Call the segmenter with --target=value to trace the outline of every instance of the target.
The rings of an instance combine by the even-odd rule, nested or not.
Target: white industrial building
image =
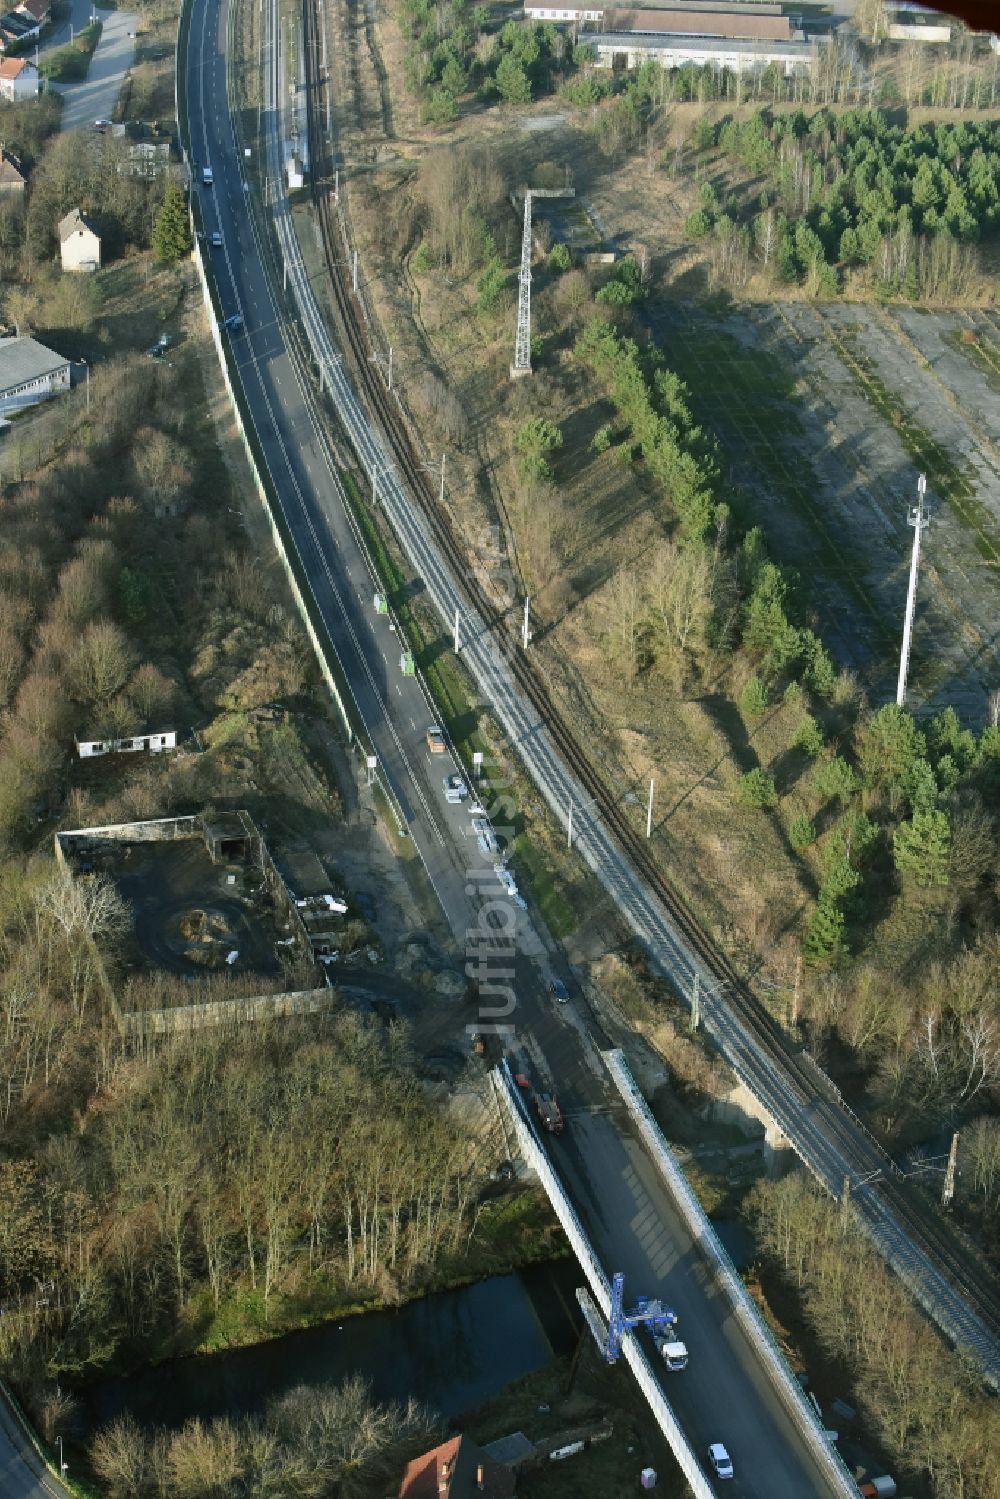
[[[580,33],[579,42],[593,48],[597,66],[633,70],[649,59],[666,69],[678,68],[686,64],[730,69],[737,74],[758,72],[772,64],[779,64],[787,77],[810,67],[815,54],[813,45],[803,41],[778,42],[728,38],[694,37],[672,34],[626,33]]]
[[[524,17],[531,21],[544,21],[560,24],[598,23],[603,20],[604,10],[585,10],[532,6],[524,6]]]
[[[76,747],[80,758],[89,758],[112,754],[145,752],[159,753],[176,747],[176,730],[167,730],[154,733],[146,733],[121,739],[89,741],[77,740]]]
[[[916,41],[926,43],[948,43],[951,39],[951,26],[945,23],[925,24],[913,21],[909,22],[893,22],[889,24],[887,35],[890,41]]]
[[[16,410],[46,400],[57,390],[69,390],[71,382],[71,366],[69,361],[30,337],[2,337],[0,341],[0,411]]]

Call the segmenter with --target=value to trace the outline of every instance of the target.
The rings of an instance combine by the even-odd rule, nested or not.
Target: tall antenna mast
[[[907,523],[914,528],[914,534],[899,672],[896,698],[897,706],[902,707],[905,702],[916,594],[921,534],[928,524],[928,518],[924,510],[924,500],[926,492],[926,475],[920,474],[917,487],[917,505],[908,512]]]
[[[531,373],[530,344],[530,311],[532,228],[532,193],[529,189],[525,194],[517,321],[514,361],[510,367],[510,378],[518,378]]]

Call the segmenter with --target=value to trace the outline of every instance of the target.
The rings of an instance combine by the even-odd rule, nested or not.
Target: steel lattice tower
[[[519,295],[514,362],[510,367],[510,377],[515,378],[531,373],[530,318],[532,227],[532,191],[526,191],[525,195],[522,242],[521,265],[519,275]]]

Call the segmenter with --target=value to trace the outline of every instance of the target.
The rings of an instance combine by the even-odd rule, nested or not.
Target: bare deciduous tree
[[[126,684],[132,665],[132,651],[127,638],[119,627],[111,621],[102,620],[88,625],[79,639],[67,662],[67,673],[74,696],[87,707],[94,708],[104,704]]]

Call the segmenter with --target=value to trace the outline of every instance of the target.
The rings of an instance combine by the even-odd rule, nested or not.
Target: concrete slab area
[[[905,519],[914,498],[920,464],[894,424],[868,399],[848,361],[857,359],[899,403],[907,420],[933,439],[970,489],[970,513],[966,517],[928,484],[933,520],[925,541],[912,656],[910,704],[918,713],[951,703],[971,726],[983,724],[989,692],[1000,683],[999,576],[990,554],[990,534],[1000,537],[1000,404],[986,377],[956,344],[962,314],[877,310],[854,305],[793,303],[741,307],[720,315],[690,304],[668,303],[649,316],[668,361],[690,384],[696,415],[716,435],[721,445],[725,477],[735,491],[744,523],[760,522],[774,556],[798,571],[805,608],[837,660],[855,669],[875,703],[893,698],[912,536]]]

